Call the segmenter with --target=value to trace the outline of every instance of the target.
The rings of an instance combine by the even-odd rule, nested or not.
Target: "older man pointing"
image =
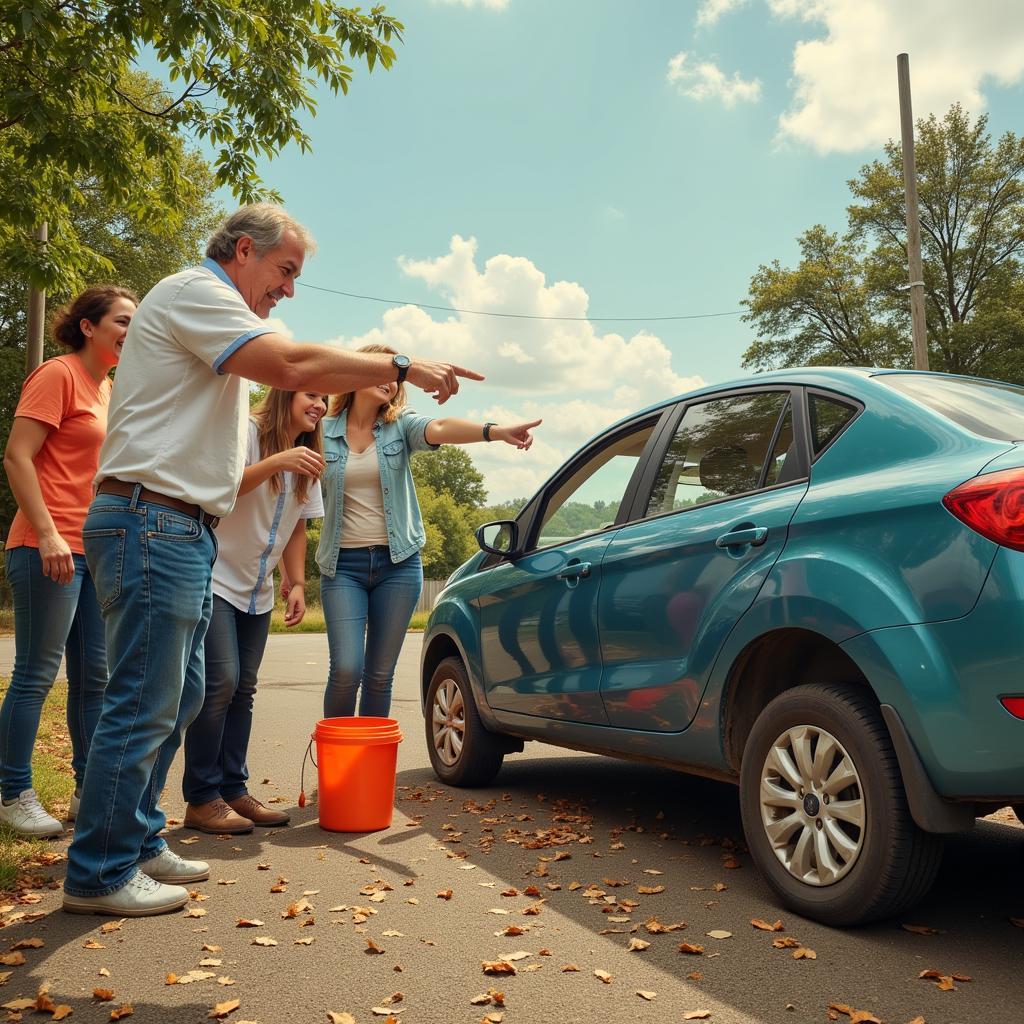
[[[86,556],[104,614],[109,674],[102,710],[91,745],[64,888],[65,911],[142,917],[181,908],[188,900],[186,885],[209,877],[209,865],[176,856],[159,835],[166,821],[157,803],[183,732],[202,706],[204,685],[203,642],[212,610],[211,571],[217,548],[212,530],[233,505],[245,465],[248,379],[283,389],[338,393],[403,379],[443,402],[459,388],[459,377],[481,380],[480,374],[449,364],[397,355],[353,353],[331,345],[296,343],[264,322],[280,299],[290,296],[313,242],[307,230],[274,205],[256,203],[231,214],[211,238],[203,265],[162,279],[142,300],[127,336],[111,399],[106,440],[101,452],[96,491],[83,531]]]

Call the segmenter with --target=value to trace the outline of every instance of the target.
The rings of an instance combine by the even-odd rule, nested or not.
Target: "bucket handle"
[[[303,759],[300,777],[300,793],[298,799],[298,807],[303,808],[306,804],[306,797],[304,789],[304,772],[307,758],[312,761],[314,767],[318,768],[318,765],[313,754],[312,749],[313,743],[315,739],[315,734],[312,734]]]

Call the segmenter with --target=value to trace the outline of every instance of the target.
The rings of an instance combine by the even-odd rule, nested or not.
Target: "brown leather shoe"
[[[250,794],[246,794],[229,802],[229,806],[235,811],[249,819],[257,826],[283,826],[289,823],[290,817],[287,813],[268,808]]]
[[[221,797],[199,805],[187,805],[184,821],[184,827],[212,834],[243,834],[253,831],[253,820],[236,813]]]

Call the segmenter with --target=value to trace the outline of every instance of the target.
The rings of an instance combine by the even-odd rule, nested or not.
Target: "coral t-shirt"
[[[111,382],[106,378],[98,385],[75,354],[48,359],[25,380],[15,415],[39,421],[52,428],[33,461],[44,501],[58,532],[74,553],[83,554],[82,529],[93,494],[93,480],[97,472],[100,448],[105,437]],[[38,536],[20,508],[13,519],[5,548],[38,547]]]

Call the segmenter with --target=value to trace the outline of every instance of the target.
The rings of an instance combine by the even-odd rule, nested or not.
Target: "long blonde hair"
[[[301,433],[297,438],[293,434],[291,419],[292,399],[298,392],[272,388],[251,412],[251,416],[256,420],[261,460],[293,447],[305,446],[323,457],[321,420],[318,420],[314,430]],[[306,502],[310,478],[302,474],[295,474],[295,491],[300,502]],[[283,472],[277,472],[269,480],[272,493],[279,494],[283,487]]]
[[[380,411],[381,420],[386,423],[392,423],[396,421],[407,403],[405,384],[403,383],[398,386],[397,392],[388,403],[382,403]],[[330,415],[335,417],[350,408],[354,400],[354,392],[347,392],[332,396],[330,406]],[[396,355],[396,350],[383,344],[376,343],[363,346],[357,352]]]

